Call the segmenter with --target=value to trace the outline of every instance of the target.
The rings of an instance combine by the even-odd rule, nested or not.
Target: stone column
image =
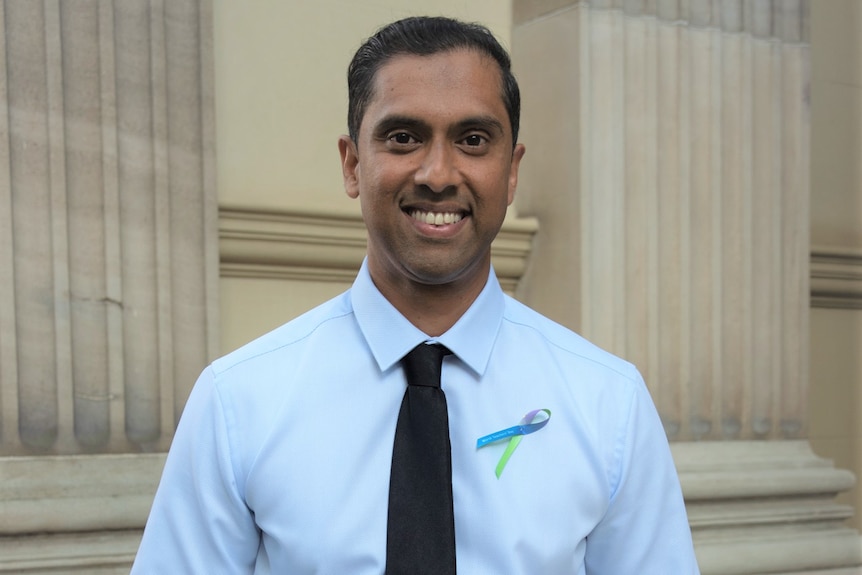
[[[191,384],[216,349],[215,292],[218,272],[213,154],[209,15],[194,1],[119,2],[83,0],[77,2],[10,0],[0,5],[0,186],[0,364],[1,454],[65,454],[166,449]]]
[[[853,510],[833,504],[834,494],[853,485],[853,477],[814,456],[804,438],[808,374],[809,242],[808,230],[809,154],[807,7],[806,0],[595,0],[590,2],[516,0],[513,49],[516,71],[523,88],[523,136],[529,160],[523,164],[516,205],[520,214],[537,217],[540,223],[531,263],[517,293],[522,299],[608,349],[635,362],[643,372],[675,450],[704,573],[824,572],[861,564],[858,534],[841,525]]]

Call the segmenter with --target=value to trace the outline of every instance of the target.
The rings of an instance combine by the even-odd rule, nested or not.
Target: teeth
[[[426,212],[419,210],[413,210],[410,215],[413,219],[427,224],[436,225],[453,224],[458,222],[462,219],[462,215],[459,213],[446,212],[444,213]]]

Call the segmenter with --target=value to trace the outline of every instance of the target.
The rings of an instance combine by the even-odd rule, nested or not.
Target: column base
[[[672,449],[681,480],[702,575],[862,575],[862,541],[858,532],[845,524],[853,514],[852,507],[835,503],[835,495],[854,486],[856,478],[849,471],[836,469],[830,461],[815,456],[807,441],[674,442]],[[0,468],[8,492],[0,500],[5,516],[15,518],[0,535],[0,573],[48,574],[53,573],[127,573],[138,544],[148,504],[157,481],[164,455],[139,455],[5,460]],[[61,482],[54,490],[46,490],[40,482]],[[114,527],[111,531],[99,531],[98,525]],[[77,474],[86,473],[90,481],[81,481]]]
[[[138,454],[23,457],[0,457],[0,575],[10,574],[43,575],[76,574],[99,575],[128,574],[138,546],[165,459],[165,454]]]
[[[142,535],[142,530],[118,530],[87,533],[70,533],[0,537],[0,574],[32,575],[84,574],[91,575],[128,575]]]
[[[852,507],[835,503],[835,495],[854,486],[856,478],[848,471],[834,468],[831,462],[815,455],[806,441],[735,441],[731,442],[699,442],[673,443],[672,448],[684,493],[699,563],[703,575],[819,574],[826,575],[862,575],[862,541],[858,532],[846,525],[846,520],[854,515]]]

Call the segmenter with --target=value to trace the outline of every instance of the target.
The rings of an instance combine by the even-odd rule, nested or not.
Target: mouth
[[[438,226],[453,224],[460,222],[465,215],[461,212],[440,212],[428,211],[417,209],[411,209],[406,213],[413,219],[421,223]]]

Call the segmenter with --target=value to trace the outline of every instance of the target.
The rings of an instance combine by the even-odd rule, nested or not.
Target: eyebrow
[[[499,120],[492,116],[478,116],[466,118],[455,125],[455,130],[459,132],[474,129],[481,129],[488,132],[495,132],[500,135],[504,135],[504,126]]]
[[[397,129],[426,130],[429,128],[427,123],[416,118],[404,115],[391,115],[383,118],[374,126],[373,133],[377,136],[382,136],[391,131]]]

